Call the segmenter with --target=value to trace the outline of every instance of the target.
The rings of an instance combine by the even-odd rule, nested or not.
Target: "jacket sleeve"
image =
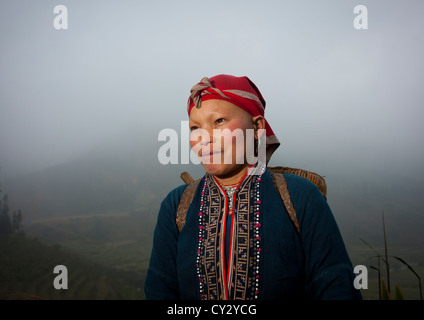
[[[335,219],[327,202],[316,186],[308,182],[304,183],[303,193],[296,196],[303,199],[296,209],[299,214],[300,222],[300,235],[305,256],[306,292],[308,298],[316,300],[354,300],[362,298],[359,290],[355,289],[353,285],[354,277],[352,265]]]
[[[149,266],[146,277],[144,288],[146,296],[146,300],[174,300],[179,299],[176,262],[177,258],[177,249],[179,232],[176,225],[176,213],[182,193],[187,185],[183,185],[170,192],[161,204],[158,216],[156,227],[154,232],[153,245],[151,253]]]

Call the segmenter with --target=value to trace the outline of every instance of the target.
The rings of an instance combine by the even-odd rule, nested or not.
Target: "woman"
[[[145,284],[146,299],[221,299],[360,299],[361,295],[353,286],[353,275],[352,266],[336,223],[326,200],[314,184],[296,175],[283,174],[297,218],[297,224],[293,223],[266,165],[279,144],[278,140],[264,117],[265,101],[255,84],[246,77],[219,75],[209,79],[204,78],[192,88],[188,103],[189,124],[192,134],[190,142],[193,150],[200,158],[206,173],[197,185],[192,202],[188,208],[181,231],[176,224],[177,212],[186,184],[172,190],[162,202],[154,235],[153,247]],[[265,132],[266,161],[247,162],[249,144],[246,138],[248,130],[253,131],[256,141],[264,141],[260,133]],[[243,133],[243,143],[234,135],[226,137],[237,130]]]

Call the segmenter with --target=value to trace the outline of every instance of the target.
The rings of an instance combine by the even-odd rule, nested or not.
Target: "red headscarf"
[[[218,75],[211,78],[203,77],[199,83],[192,87],[190,96],[188,102],[187,110],[189,115],[193,107],[200,108],[201,104],[201,101],[212,99],[218,99],[230,102],[244,110],[253,116],[264,115],[265,107],[266,103],[256,85],[247,77],[237,77],[229,75]],[[267,163],[275,150],[279,147],[280,143],[266,120],[265,119],[266,139],[266,159]]]

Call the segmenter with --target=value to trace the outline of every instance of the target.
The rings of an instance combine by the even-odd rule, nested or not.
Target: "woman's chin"
[[[212,164],[206,164],[202,163],[203,167],[205,168],[206,172],[214,176],[219,177],[230,177],[240,171],[241,167],[244,167],[244,165],[236,164],[237,165],[231,164],[216,164],[210,163]]]
[[[215,164],[211,163],[205,164],[207,163],[202,163],[202,164],[206,171],[208,173],[215,176],[220,176],[227,173],[227,172],[229,168],[225,168],[229,166],[228,165],[222,164]]]

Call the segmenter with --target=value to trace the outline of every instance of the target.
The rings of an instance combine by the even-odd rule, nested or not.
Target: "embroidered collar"
[[[201,198],[198,218],[198,244],[196,264],[197,275],[199,280],[199,293],[201,299],[257,299],[259,294],[261,235],[260,197],[259,188],[265,166],[256,166],[241,182],[235,192],[232,212],[234,212],[227,229],[228,205],[227,201],[228,197],[211,175],[206,174],[202,181]],[[230,244],[229,252],[225,253],[225,240],[229,238]],[[228,266],[226,267],[225,259],[228,253]]]

